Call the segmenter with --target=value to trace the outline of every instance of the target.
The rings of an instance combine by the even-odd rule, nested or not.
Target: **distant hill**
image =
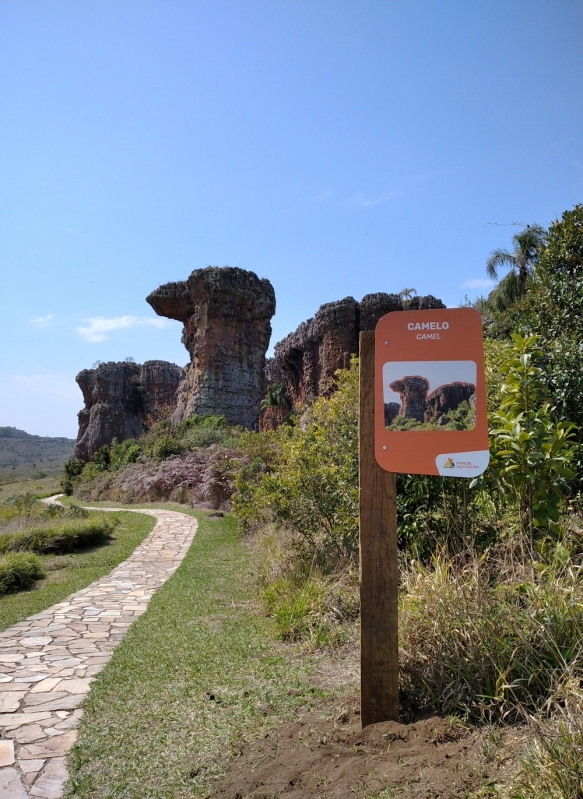
[[[45,437],[29,434],[22,430],[12,427],[0,427],[0,482],[5,482],[26,477],[40,477],[42,472],[48,475],[60,472],[65,461],[72,457],[75,440],[62,437]]]

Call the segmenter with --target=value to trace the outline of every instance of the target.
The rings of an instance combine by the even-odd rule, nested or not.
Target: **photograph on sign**
[[[472,361],[420,361],[416,362],[387,362],[383,367],[384,405],[385,426],[392,431],[426,430],[445,431],[474,429],[476,421],[476,363]]]
[[[479,312],[469,308],[426,310],[387,313],[379,322],[375,332],[375,456],[380,466],[388,471],[416,474],[430,474],[473,478],[484,472],[489,462],[487,417],[482,327],[482,320]]]

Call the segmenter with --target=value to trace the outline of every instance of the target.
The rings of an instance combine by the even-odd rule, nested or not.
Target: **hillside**
[[[62,437],[44,437],[36,435],[32,435],[13,427],[0,427],[0,483],[37,475],[42,472],[49,474],[60,472],[64,463],[73,453],[75,440]]]

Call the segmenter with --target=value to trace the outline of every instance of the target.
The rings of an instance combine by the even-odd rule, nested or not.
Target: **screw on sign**
[[[484,473],[489,461],[485,377],[481,315],[473,309],[459,308],[422,311],[393,312],[380,319],[374,332],[361,333],[360,342],[360,421],[359,444],[361,633],[361,717],[363,726],[398,717],[398,665],[396,473],[422,474],[472,478]]]

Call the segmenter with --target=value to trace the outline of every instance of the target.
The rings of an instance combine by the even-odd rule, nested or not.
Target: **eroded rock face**
[[[468,401],[472,407],[475,407],[475,393],[476,389],[473,384],[464,382],[456,382],[439,387],[427,398],[426,411],[428,417],[438,418],[457,408],[461,402]]]
[[[385,426],[389,427],[393,421],[399,414],[401,410],[401,404],[396,402],[392,402],[388,403],[384,403],[384,412]]]
[[[400,380],[395,381],[390,384],[390,388],[394,391],[399,393],[401,398],[401,405],[400,414],[406,418],[414,418],[419,422],[423,422],[425,417],[427,394],[429,386],[429,381],[425,378],[417,376],[407,376]]]
[[[95,368],[83,370],[77,375],[76,380],[83,394],[85,407],[78,415],[79,429],[74,456],[87,462],[99,448],[117,438],[120,442],[129,438],[136,438],[146,429],[148,417],[175,405],[179,385],[184,376],[184,370],[177,365],[163,361],[149,361],[141,365],[130,362],[110,362],[101,364]]]
[[[313,318],[303,323],[293,332],[275,346],[274,358],[268,362],[266,372],[267,382],[285,382],[293,404],[304,403],[327,393],[337,369],[349,367],[351,355],[358,353],[359,332],[374,329],[379,319],[387,313],[406,309],[398,294],[375,293],[367,295],[359,302],[351,297],[321,306]],[[408,310],[445,308],[441,300],[429,295],[422,297],[413,297],[407,304]]]
[[[197,414],[223,414],[230,424],[243,426],[253,430],[257,429],[260,402],[264,395],[264,381],[265,355],[271,335],[271,319],[275,311],[275,293],[270,282],[249,271],[234,267],[210,267],[193,271],[186,281],[164,284],[145,298],[157,314],[181,321],[183,325],[182,341],[190,354],[191,362],[186,368],[186,375],[178,393],[176,410],[172,420],[178,422]]]

